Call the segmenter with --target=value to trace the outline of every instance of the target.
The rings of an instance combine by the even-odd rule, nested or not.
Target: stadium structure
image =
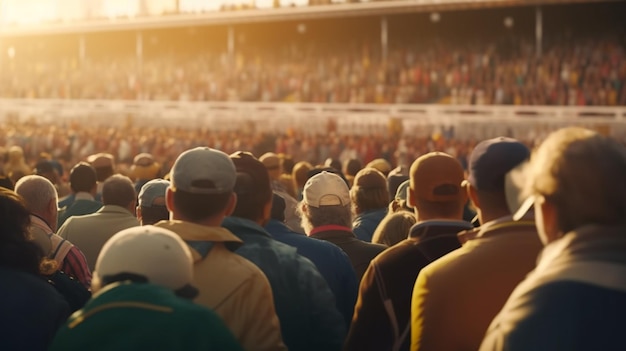
[[[0,118],[41,120],[58,123],[83,119],[95,124],[146,123],[231,130],[245,128],[262,131],[296,128],[322,134],[332,124],[334,131],[364,134],[385,130],[406,133],[431,133],[439,128],[455,125],[458,137],[481,138],[499,134],[522,135],[540,125],[548,129],[571,124],[585,125],[622,138],[626,137],[626,108],[619,98],[621,86],[615,88],[617,97],[613,103],[590,105],[567,96],[565,102],[546,105],[540,103],[528,104],[513,99],[505,103],[484,103],[482,93],[463,99],[457,89],[426,91],[418,98],[420,88],[410,88],[406,98],[399,97],[398,78],[380,78],[395,84],[392,97],[373,90],[371,100],[355,91],[305,98],[298,93],[274,89],[265,96],[261,87],[246,96],[232,87],[210,87],[212,76],[231,82],[228,69],[256,62],[262,67],[275,64],[277,73],[260,81],[246,83],[246,72],[237,75],[237,87],[246,90],[248,85],[261,85],[268,80],[284,80],[286,86],[299,84],[297,75],[303,68],[283,68],[279,62],[313,62],[323,56],[329,65],[339,59],[352,72],[378,65],[384,74],[395,73],[393,65],[409,60],[419,62],[426,53],[436,62],[441,51],[456,60],[455,47],[491,47],[484,57],[495,51],[503,59],[516,60],[523,45],[527,61],[541,60],[545,55],[567,55],[585,49],[576,46],[579,41],[588,43],[601,39],[621,53],[616,64],[618,73],[626,76],[625,37],[622,15],[626,12],[626,3],[618,1],[549,0],[410,0],[296,4],[276,2],[265,8],[251,4],[223,4],[219,10],[185,10],[178,0],[160,14],[150,13],[147,1],[127,1],[126,11],[100,13],[97,6],[76,10],[72,18],[49,18],[38,23],[20,23],[0,14],[0,110]],[[78,93],[69,88],[40,92],[38,79],[62,66],[64,79],[82,69],[90,75],[75,79],[85,86],[114,79],[122,80],[125,87],[99,87]],[[159,80],[160,64],[173,67],[174,82],[159,81],[153,93],[146,93],[151,81]],[[179,89],[175,80],[192,79],[194,75],[201,75],[203,94],[194,94],[194,83]],[[208,73],[205,66],[188,68],[186,61],[201,62],[205,57],[213,63]],[[119,61],[130,67],[120,78]],[[432,81],[445,79],[436,73],[428,78],[432,90]],[[471,60],[466,58],[465,70],[472,70]],[[404,85],[423,86],[422,80]],[[5,1],[0,9],[6,12],[9,1]]]

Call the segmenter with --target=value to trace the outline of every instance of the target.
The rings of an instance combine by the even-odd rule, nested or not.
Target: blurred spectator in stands
[[[282,153],[278,155],[280,162],[282,166],[282,172],[279,179],[281,183],[285,186],[288,194],[295,199],[296,197],[296,190],[292,176],[293,169],[295,165],[292,157],[288,155]]]
[[[408,238],[389,248],[370,263],[361,283],[353,321],[344,349],[349,350],[373,349],[380,350],[409,350],[411,325],[410,313],[411,297],[416,278],[420,270],[442,256],[460,247],[456,233],[473,228],[470,223],[462,221],[463,206],[468,198],[461,185],[464,179],[464,172],[459,162],[449,155],[439,152],[433,152],[422,156],[414,161],[410,169],[410,185],[408,191],[408,201],[410,206],[414,208],[417,222],[410,230]]]
[[[270,177],[273,192],[274,192],[283,198],[286,204],[285,209],[285,224],[295,231],[303,234],[304,232],[300,225],[300,219],[297,213],[297,200],[289,194],[288,184],[281,182],[282,168],[282,164],[280,158],[274,153],[270,152],[262,155],[259,159],[267,170]],[[291,192],[295,192],[292,188]]]
[[[374,243],[381,244],[390,247],[408,238],[408,234],[412,226],[417,222],[414,214],[408,211],[400,211],[396,213],[392,212],[385,216],[378,226],[373,236],[372,241]]]
[[[102,195],[102,189],[104,181],[114,174],[115,174],[115,169],[114,156],[108,153],[98,153],[88,156],[87,161],[95,168],[98,185],[97,188],[97,193],[98,197]]]
[[[26,163],[24,157],[24,153],[22,147],[18,146],[13,146],[9,148],[8,155],[8,159],[4,166],[4,170],[14,185],[21,177],[32,174],[30,167]]]
[[[346,330],[344,320],[336,308],[334,296],[328,285],[312,262],[300,255],[291,247],[277,241],[270,236],[263,227],[270,220],[272,201],[271,179],[265,165],[251,154],[239,151],[230,156],[237,170],[235,190],[238,202],[232,215],[221,224],[244,241],[244,245],[238,249],[237,253],[256,264],[266,275],[272,287],[277,313],[285,343],[290,350],[341,350]]]
[[[86,288],[90,288],[92,276],[84,255],[76,246],[56,234],[58,213],[57,205],[58,197],[55,188],[49,180],[40,176],[33,175],[20,178],[15,187],[15,192],[22,197],[24,203],[30,214],[30,221],[29,232],[31,236],[38,244],[44,242],[40,246],[45,256],[57,261],[58,269],[82,283]]]
[[[161,179],[153,179],[144,184],[141,188],[138,197],[136,212],[137,217],[141,225],[151,225],[163,220],[169,220],[169,212],[166,206],[166,202],[165,198],[167,189],[170,185],[169,181]]]
[[[29,212],[18,195],[5,188],[0,188],[0,215],[2,223],[0,227],[0,278],[2,285],[0,292],[0,335],[3,345],[3,349],[12,350],[47,350],[52,339],[57,330],[65,321],[71,312],[68,304],[65,300],[40,274],[41,263],[44,256],[42,251],[35,243],[28,240],[28,227],[30,223]]]
[[[384,250],[386,246],[366,242],[358,239],[352,231],[352,216],[350,192],[344,179],[335,174],[324,171],[309,179],[305,185],[303,198],[299,208],[302,219],[302,225],[308,235],[314,238],[328,241],[338,246],[344,250],[350,259],[359,280],[360,281],[370,261]]]
[[[375,169],[367,167],[358,172],[354,180],[354,184],[350,190],[350,195],[353,211],[356,216],[352,223],[352,231],[358,239],[368,242],[371,242],[373,234],[381,220],[386,216],[389,203],[389,195],[385,176],[380,172]]]
[[[529,198],[513,218],[518,219],[534,204],[537,231],[545,246],[535,269],[517,286],[500,312],[492,322],[479,350],[541,350],[623,349],[626,345],[620,334],[620,324],[626,311],[626,286],[624,279],[626,272],[626,181],[622,175],[626,172],[626,149],[624,145],[590,130],[579,128],[566,128],[551,134],[531,156],[530,165],[520,178]]]
[[[385,178],[389,174],[392,169],[391,164],[386,160],[382,158],[378,158],[378,159],[373,160],[367,164],[364,168],[373,168],[377,170],[382,173]]]
[[[71,317],[55,336],[51,350],[108,350],[129,348],[160,350],[204,350],[208,349],[231,350],[243,350],[234,337],[215,312],[191,302],[199,291],[191,285],[193,277],[192,257],[186,244],[173,232],[152,226],[144,226],[123,230],[112,237],[103,248],[97,260],[93,287],[95,296],[86,306]],[[106,312],[98,312],[104,308]]]
[[[139,193],[143,185],[149,181],[153,179],[158,178],[161,169],[161,165],[157,162],[151,154],[147,153],[142,153],[135,156],[133,163],[131,167],[131,177],[134,181],[135,191]]]
[[[63,225],[58,229],[58,235],[74,244],[84,253],[90,268],[93,271],[97,257],[105,243],[109,239],[116,233],[124,229],[139,225],[139,222],[135,216],[136,196],[132,182],[129,178],[121,175],[110,176],[103,184],[102,193],[103,207],[94,213],[82,216],[69,217]]]
[[[345,165],[343,169],[343,174],[344,172],[345,177],[348,181],[350,187],[352,187],[353,186],[354,178],[359,171],[363,168],[362,165],[361,161],[355,158],[352,158],[345,162]]]
[[[389,203],[388,214],[398,212],[405,211],[414,212],[414,209],[408,206],[408,202],[407,201],[409,185],[410,185],[410,180],[407,180],[400,184],[397,190],[393,200]]]
[[[97,187],[96,173],[94,168],[89,164],[85,162],[80,162],[71,169],[69,181],[72,192],[67,198],[60,201],[58,205],[61,210],[59,214],[58,227],[60,228],[70,217],[90,214],[96,212],[102,207],[102,203],[95,200],[95,196]]]
[[[275,311],[272,291],[269,283],[263,272],[250,262],[232,252],[243,244],[241,240],[227,230],[220,226],[225,216],[230,214],[234,209],[237,198],[233,191],[236,183],[236,175],[235,166],[226,154],[220,151],[206,147],[198,147],[185,151],[177,158],[170,172],[171,182],[166,194],[166,204],[170,212],[170,220],[158,222],[156,226],[170,230],[180,236],[188,245],[194,261],[194,283],[200,291],[194,302],[212,309],[221,317],[245,350],[286,350],[281,335],[279,321]]]
[[[302,198],[302,192],[305,184],[308,178],[307,175],[309,171],[313,168],[311,164],[305,161],[300,161],[294,165],[292,173],[292,177],[296,191],[296,198],[299,202]]]

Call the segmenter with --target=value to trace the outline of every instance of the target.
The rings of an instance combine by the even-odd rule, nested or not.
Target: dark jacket
[[[0,330],[1,350],[6,351],[29,350],[46,350],[58,329],[65,321],[70,314],[69,306],[62,296],[49,284],[41,277],[8,268],[0,267]]]
[[[308,237],[304,235],[294,232],[282,222],[273,219],[268,222],[265,228],[273,238],[288,245],[295,247],[299,254],[311,260],[325,279],[334,295],[336,300],[336,306],[346,322],[346,329],[350,327],[358,290],[358,283],[355,272],[347,255],[337,246],[329,242]]]
[[[95,295],[82,310],[77,311],[59,331],[52,344],[51,351],[92,350],[228,350],[239,351],[243,350],[218,315],[209,309],[178,297],[170,290],[160,286],[144,283],[130,283],[126,282],[109,285]]]
[[[381,208],[383,209],[372,210],[361,213],[357,215],[353,222],[352,226],[352,230],[356,237],[362,241],[371,242],[373,235],[379,224],[387,214],[387,208]]]
[[[362,280],[352,325],[346,343],[345,350],[409,350],[410,342],[410,319],[412,291],[417,276],[421,269],[442,256],[461,246],[456,235],[459,231],[471,229],[473,225],[464,221],[451,221],[433,220],[418,223],[411,228],[409,238],[389,248],[371,262]]]
[[[499,350],[566,350],[570,351],[587,350],[626,350],[626,342],[623,335],[626,311],[626,227],[610,227],[591,225],[566,234],[561,238],[547,245],[542,252],[536,268],[517,286],[500,312],[493,320],[480,347],[480,351]]]
[[[356,238],[350,228],[334,225],[328,225],[315,228],[311,231],[310,236],[317,239],[328,241],[340,247],[349,257],[358,279],[360,281],[368,266],[371,260],[387,248],[386,246],[362,241]]]
[[[341,315],[337,310],[333,294],[328,285],[315,266],[311,261],[298,254],[295,248],[279,242],[271,237],[263,227],[249,220],[235,217],[227,217],[221,224],[241,239],[245,243],[235,252],[257,265],[267,276],[273,291],[277,315],[280,321],[283,338],[286,345],[290,351],[309,350],[341,350],[346,333],[345,324]]]

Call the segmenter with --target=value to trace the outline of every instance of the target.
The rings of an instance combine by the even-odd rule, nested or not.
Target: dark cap
[[[469,162],[469,183],[479,191],[494,192],[503,192],[505,189],[505,178],[506,174],[529,158],[530,154],[530,150],[522,143],[512,138],[500,137],[483,141],[476,146],[471,154]]]
[[[271,197],[272,191],[271,184],[268,171],[263,163],[260,161],[249,152],[238,151],[230,155],[230,158],[234,164],[236,169],[236,181],[234,189],[238,196],[247,196],[255,194]]]

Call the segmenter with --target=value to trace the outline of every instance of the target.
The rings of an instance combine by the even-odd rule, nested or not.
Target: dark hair
[[[127,208],[136,200],[136,195],[133,183],[128,177],[118,174],[110,177],[103,183],[102,192],[102,200],[104,205],[114,205]]]
[[[14,192],[4,188],[0,188],[0,221],[2,221],[0,228],[0,267],[6,267],[23,271],[37,275],[40,273],[40,263],[44,256],[42,250],[33,242],[29,241],[28,228],[30,224],[30,214],[20,196]]]
[[[238,197],[237,205],[232,215],[238,217],[255,221],[263,219],[263,210],[265,205],[272,201],[272,190],[268,171],[263,164],[250,153],[240,151],[230,156],[237,170],[237,178],[234,190]]]
[[[102,182],[106,181],[108,178],[114,175],[114,171],[113,166],[103,166],[101,167],[96,167],[95,170],[97,178],[97,181]]]
[[[292,172],[294,167],[295,163],[292,157],[287,155],[283,155],[282,157],[283,173],[291,175]]]
[[[355,176],[363,167],[361,162],[357,159],[349,159],[346,163],[344,168],[345,168],[344,172],[348,175]]]
[[[141,206],[141,210],[142,224],[145,225],[149,225],[154,224],[162,220],[169,220],[169,211],[165,205],[152,205],[154,206],[147,207]]]
[[[283,197],[274,193],[273,196],[272,206],[271,213],[271,218],[277,220],[281,222],[285,222],[285,215],[286,203]]]
[[[71,169],[69,178],[70,186],[73,192],[91,192],[95,186],[97,181],[95,168],[89,164],[85,162],[80,162]]]
[[[228,192],[219,194],[201,194],[191,193],[178,189],[173,192],[173,201],[175,209],[186,219],[193,222],[203,220],[214,216],[225,208],[227,205],[232,193]]]

